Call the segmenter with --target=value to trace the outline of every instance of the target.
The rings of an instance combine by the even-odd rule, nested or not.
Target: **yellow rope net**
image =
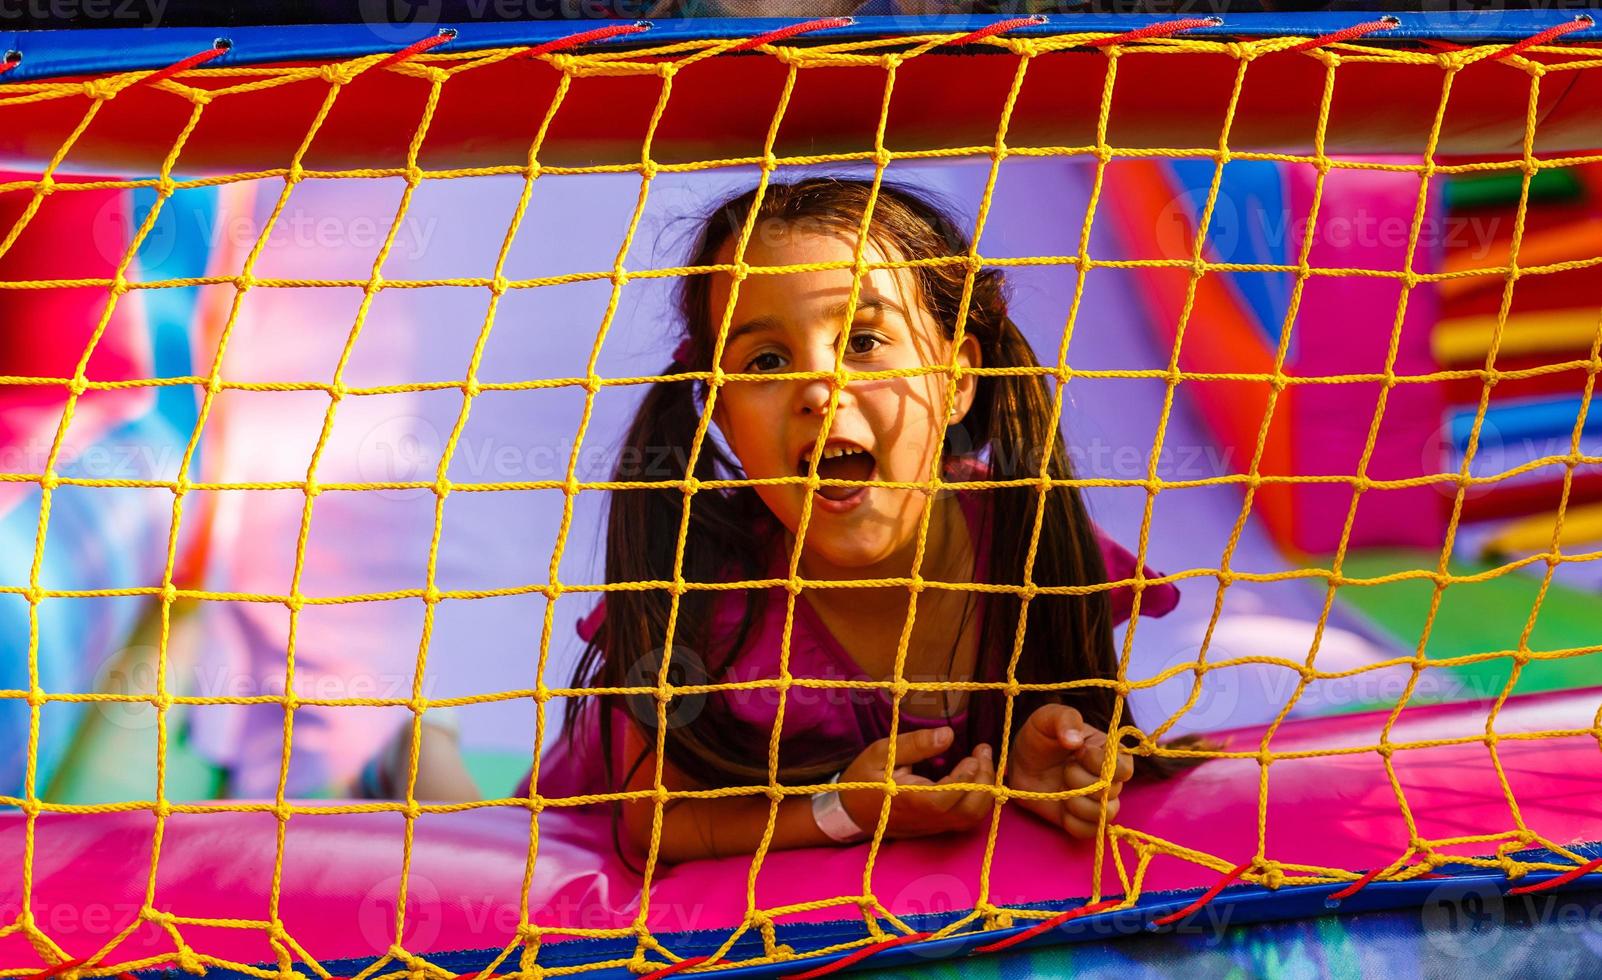
[[[696,40],[639,49],[540,54],[561,76],[523,165],[425,171],[418,161],[447,84],[528,52],[528,48],[356,58],[325,65],[187,69],[176,73],[129,72],[79,81],[16,83],[0,89],[0,110],[44,102],[87,103],[80,119],[37,176],[0,185],[0,192],[32,194],[21,217],[0,240],[0,254],[10,251],[49,195],[88,189],[153,188],[157,196],[111,277],[3,283],[12,289],[104,288],[106,304],[71,377],[0,377],[0,384],[65,387],[67,403],[42,473],[0,474],[0,480],[36,484],[43,492],[28,585],[0,587],[30,603],[29,690],[0,692],[27,702],[32,716],[23,796],[0,799],[25,815],[21,911],[0,937],[21,933],[61,976],[99,976],[157,966],[228,967],[259,977],[331,975],[286,929],[280,916],[285,826],[298,813],[398,812],[406,818],[393,947],[357,978],[454,976],[401,943],[415,822],[420,815],[489,807],[524,807],[532,818],[519,927],[487,971],[536,977],[617,965],[643,972],[680,961],[647,927],[664,804],[681,795],[660,786],[666,709],[673,696],[739,688],[882,687],[898,701],[910,690],[975,689],[977,684],[907,682],[902,674],[920,592],[932,588],[1015,591],[1027,606],[1035,596],[1131,587],[1137,615],[1144,587],[1189,578],[1217,580],[1213,626],[1231,584],[1305,577],[1327,582],[1323,611],[1306,661],[1260,656],[1208,663],[1204,641],[1199,658],[1142,683],[1126,679],[1138,628],[1133,618],[1122,644],[1112,736],[1150,754],[1168,727],[1143,733],[1120,718],[1127,693],[1187,672],[1197,675],[1185,711],[1197,702],[1208,670],[1246,662],[1277,664],[1300,674],[1298,686],[1255,750],[1208,754],[1257,761],[1261,767],[1258,850],[1247,866],[1104,821],[1095,843],[1093,901],[1121,892],[1116,909],[1135,905],[1151,858],[1164,853],[1264,886],[1358,880],[1351,868],[1280,864],[1268,854],[1266,816],[1270,765],[1305,753],[1274,752],[1273,735],[1310,682],[1350,675],[1317,668],[1317,649],[1338,588],[1416,579],[1434,582],[1428,618],[1414,656],[1375,666],[1410,666],[1413,675],[1374,743],[1340,751],[1380,754],[1412,844],[1377,876],[1384,880],[1413,880],[1444,864],[1443,846],[1479,842],[1496,855],[1467,861],[1518,877],[1532,870],[1570,870],[1585,858],[1526,827],[1499,758],[1494,722],[1525,664],[1602,652],[1602,644],[1548,652],[1529,649],[1530,633],[1558,566],[1601,558],[1602,552],[1563,554],[1563,514],[1575,468],[1602,461],[1581,453],[1580,435],[1602,361],[1602,324],[1584,360],[1518,371],[1499,371],[1495,360],[1518,279],[1602,264],[1602,256],[1527,267],[1517,261],[1532,177],[1545,168],[1602,161],[1602,154],[1541,159],[1535,149],[1541,87],[1602,68],[1602,47],[1496,44],[1432,52],[1334,42],[1309,48],[1299,36],[1227,41],[1069,33],[1051,37],[978,39],[988,56],[1010,58],[1016,68],[990,145],[900,152],[884,144],[891,100],[902,67],[959,38],[946,34],[801,46],[765,43],[753,49],[788,69],[761,155],[668,164],[653,161],[653,141],[680,78],[745,42]],[[1217,567],[1080,587],[1011,586],[933,582],[919,575],[930,511],[925,507],[912,576],[845,583],[804,581],[796,552],[783,579],[737,582],[641,581],[628,588],[669,590],[676,598],[663,649],[671,650],[679,597],[693,589],[787,588],[784,648],[779,679],[718,685],[573,690],[546,685],[556,599],[608,587],[560,582],[557,574],[579,493],[662,486],[656,483],[580,482],[577,461],[600,389],[653,383],[658,377],[601,377],[595,367],[628,282],[709,271],[705,268],[628,269],[623,265],[658,174],[755,164],[763,191],[779,169],[806,163],[872,163],[875,196],[888,166],[900,159],[967,156],[992,161],[969,253],[940,259],[975,272],[986,266],[1055,265],[1073,269],[1077,285],[1054,362],[1037,371],[1056,380],[1053,423],[1061,422],[1064,388],[1076,377],[1158,377],[1167,386],[1145,479],[1076,479],[1071,485],[1138,488],[1147,494],[1135,568],[1145,564],[1153,503],[1162,489],[1239,483],[1245,497]],[[428,805],[414,799],[417,749],[413,749],[405,801],[315,805],[292,802],[285,792],[296,708],[310,704],[402,706],[413,711],[413,745],[427,709],[480,703],[479,697],[428,699],[421,688],[440,602],[532,593],[546,597],[536,688],[503,694],[534,700],[543,743],[548,701],[604,693],[653,695],[658,709],[656,790],[575,798],[547,798],[538,794],[538,760],[530,797]],[[1495,382],[1576,367],[1587,373],[1569,453],[1530,464],[1564,466],[1564,491],[1549,549],[1472,577],[1447,570],[1466,493],[1517,473],[1471,477],[1471,466]],[[544,929],[532,924],[527,897],[540,853],[537,816],[545,808],[635,798],[655,800],[655,822],[638,919],[627,929],[561,928],[563,935],[637,938],[633,956],[576,968],[543,966],[537,958]],[[156,825],[144,903],[135,919],[84,960],[74,961],[35,920],[30,904],[39,814],[149,811]],[[319,597],[300,591],[314,499],[322,493],[425,489],[436,497],[426,579],[419,589]],[[172,525],[160,587],[51,591],[40,580],[54,491],[61,486],[162,488],[172,493]],[[246,594],[182,588],[175,581],[180,526],[190,493],[240,489],[301,491],[305,497],[288,594]],[[91,805],[46,802],[36,786],[40,710],[48,702],[119,701],[154,705],[158,745],[155,799]],[[240,920],[174,914],[157,908],[157,873],[170,814],[257,810],[277,817],[277,849],[266,919]],[[426,611],[410,698],[307,699],[295,694],[297,620],[307,605],[419,598]],[[295,186],[309,179],[403,177],[406,187],[367,280],[280,280],[255,276],[256,263]],[[161,629],[155,694],[48,693],[39,686],[39,606],[45,599],[148,595],[159,604]],[[462,381],[352,388],[342,380],[375,298],[384,288],[481,287],[491,297]],[[481,591],[442,591],[435,576],[445,502],[452,493],[562,490],[562,518],[548,583]],[[179,803],[167,798],[168,712],[176,705],[254,702],[284,706],[282,773],[272,802]],[[192,385],[202,392],[198,420],[173,481],[67,477],[55,472],[79,399],[89,390]],[[168,690],[166,667],[173,606],[183,600],[279,603],[290,611],[285,695],[193,697]],[[360,288],[364,295],[328,383],[246,383],[223,378],[222,361],[241,306],[252,289]],[[385,263],[420,183],[495,174],[523,176],[495,266],[483,277],[400,282],[385,280]],[[525,223],[535,182],[546,175],[633,172],[641,178],[632,217],[611,269],[525,280],[506,278],[507,253]],[[1109,162],[1119,157],[1211,158],[1216,164],[1189,258],[1104,260],[1089,255],[1091,229]],[[564,480],[454,484],[445,476],[476,396],[486,391],[582,387],[584,407]],[[304,482],[204,483],[185,479],[216,397],[224,391],[323,391],[329,402]],[[433,481],[325,483],[317,478],[337,412],[346,398],[442,389],[460,389],[462,404]],[[128,292],[232,284],[235,293],[210,369],[204,376],[91,382],[85,369]],[[1075,370],[1067,362],[1088,272],[1101,268],[1188,268],[1191,282],[1166,371]],[[283,181],[276,203],[238,274],[135,282],[126,275],[169,198],[182,188],[267,179]],[[873,683],[791,677],[787,658],[796,597],[803,588],[895,586],[908,589],[908,611],[892,678]],[[611,292],[583,376],[500,383],[477,380],[498,304],[507,291],[594,280],[611,282]],[[1203,55],[1233,64],[1233,86],[1216,149],[1110,146],[1108,128],[1120,76],[1173,54]],[[1313,276],[1382,276],[1402,281],[1385,367],[1377,374],[1300,378],[1283,373],[1301,292]],[[1310,218],[1295,266],[1210,262],[1204,249],[1224,167],[1230,160],[1275,160],[1317,167]],[[1295,278],[1272,373],[1197,374],[1179,368],[1197,283],[1210,272],[1285,272]],[[981,248],[998,170],[1004,159],[1053,156],[1095,159],[1091,194],[1074,255],[989,259]],[[1344,65],[1433,68],[1439,97],[1420,163],[1377,163],[1330,157],[1324,151],[1332,101]],[[1421,177],[1403,270],[1316,269],[1308,264],[1326,176],[1339,169],[1397,170]],[[1359,381],[1383,383],[1356,472],[1338,476],[1271,476],[1258,473],[1275,401],[1291,385]],[[1178,384],[1192,380],[1243,380],[1272,388],[1255,453],[1243,472],[1181,483],[1160,479],[1157,465]],[[1390,757],[1397,750],[1466,741],[1486,743],[1517,830],[1431,841],[1421,836]],[[1498,170],[1523,173],[1507,264],[1439,274],[1412,271],[1432,179],[1447,174]],[[1368,468],[1390,389],[1396,384],[1482,378],[1484,386],[1461,471],[1400,480],[1371,479]],[[212,105],[292,85],[322,90],[321,106],[285,167],[179,180],[184,150]],[[1352,501],[1331,568],[1268,573],[1235,570],[1231,560],[1262,485],[1321,481],[1351,485]],[[1485,368],[1410,377],[1394,373],[1397,344],[1412,289],[1472,275],[1505,280]],[[374,70],[420,79],[429,87],[402,168],[310,170],[302,162],[349,83]],[[655,78],[660,86],[638,163],[559,167],[540,162],[549,131],[577,79],[622,75]],[[1438,564],[1379,578],[1349,578],[1342,571],[1358,501],[1369,491],[1429,484],[1456,488]],[[94,121],[116,110],[121,93],[142,83],[189,103],[189,115],[153,179],[58,180],[58,171]],[[879,123],[871,151],[780,157],[773,150],[800,73],[841,68],[881,70]],[[1455,660],[1427,659],[1424,652],[1445,589],[1538,565],[1546,568],[1517,649]],[[1253,63],[1268,56],[1315,59],[1324,77],[1310,154],[1232,151],[1229,137]],[[1391,741],[1390,732],[1426,668],[1494,657],[1513,659],[1512,674],[1490,710],[1486,736],[1412,743]],[[1093,145],[1015,147],[1006,142],[1014,108],[1037,58],[1101,58],[1104,71]],[[1528,86],[1523,151],[1518,158],[1447,165],[1434,160],[1456,79],[1493,58],[1506,84]],[[787,914],[836,906],[862,912],[872,944],[914,932],[872,894],[872,873],[889,817],[886,804],[868,852],[861,895],[759,909],[755,884],[774,829],[773,817],[750,866],[747,919],[700,968],[772,962],[795,954],[777,940],[774,920]],[[946,937],[1052,915],[992,904],[989,877],[1003,803],[1013,795],[999,779],[975,908],[937,933]],[[278,956],[277,970],[217,959],[184,938],[194,926],[264,931]],[[851,265],[752,267],[743,261],[756,212],[740,231],[733,264],[714,267],[735,279],[821,268],[854,267],[853,308],[863,272],[918,262],[865,262],[866,215]],[[834,381],[827,420],[846,382],[933,371],[948,376],[948,405],[963,371],[953,363],[918,371],[847,373],[840,350],[833,373],[785,375]],[[118,963],[112,951],[145,922],[166,931],[177,954]],[[708,384],[707,406],[691,450],[692,470],[721,386],[758,377],[715,370],[677,377]],[[825,788],[771,784],[696,791],[697,796],[766,795],[774,816],[782,798]],[[684,481],[679,561],[694,493],[760,481]],[[765,955],[744,961],[722,957],[753,928],[763,936]],[[1542,846],[1573,863],[1518,860],[1512,851]],[[1520,734],[1519,739],[1602,734],[1602,717],[1588,729]],[[1102,881],[1102,855],[1110,847],[1119,882]],[[925,489],[997,486],[942,483],[937,462]],[[39,965],[0,967],[0,976],[31,975]],[[719,354],[732,316],[732,297],[720,325]],[[780,480],[819,486],[815,461],[808,476]],[[1104,793],[1111,779],[1111,755],[1100,784],[1087,792]],[[769,753],[775,766],[784,700]],[[1023,646],[1021,623],[1008,677]],[[1044,472],[1026,485],[1052,486]]]

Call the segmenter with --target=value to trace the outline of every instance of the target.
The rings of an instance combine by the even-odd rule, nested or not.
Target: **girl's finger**
[[[1068,788],[1077,789],[1096,785],[1102,782],[1099,771],[1091,771],[1076,763],[1067,763],[1063,769],[1064,781]],[[1108,783],[1106,792],[1109,799],[1114,799],[1120,794],[1123,783],[1115,780]]]
[[[1066,748],[1071,751],[1078,750],[1084,743],[1084,729],[1083,718],[1077,710],[1063,704],[1046,704],[1035,710],[1026,723],[1024,731],[1049,745]]]
[[[968,791],[959,805],[960,814],[969,826],[990,815],[994,804],[994,795],[988,791],[981,789]],[[995,772],[988,750],[988,746],[982,746],[975,750],[979,768],[971,781],[980,784],[993,785],[995,781]]]
[[[1133,755],[1127,752],[1119,751],[1114,776],[1115,784],[1128,781],[1133,776],[1134,768]]]
[[[975,781],[978,768],[977,760],[970,756],[962,760],[953,770],[940,780],[940,784],[966,783]],[[951,812],[960,804],[967,793],[955,791],[929,794],[935,807],[942,812]]]
[[[1061,822],[1064,829],[1073,837],[1084,840],[1091,840],[1097,835],[1098,825],[1094,822],[1086,821],[1071,813],[1065,808],[1062,813]]]
[[[1099,797],[1094,795],[1069,798],[1066,802],[1067,809],[1075,816],[1092,824],[1096,823],[1103,809]],[[1121,804],[1120,800],[1112,799],[1106,805],[1107,820],[1110,824],[1115,818]]]
[[[1105,765],[1108,744],[1105,733],[1098,732],[1088,737],[1085,745],[1078,754],[1077,761],[1091,772],[1100,773]],[[1112,777],[1114,782],[1123,782],[1129,780],[1133,774],[1133,757],[1129,752],[1118,750]]]
[[[938,728],[904,732],[898,735],[895,742],[895,760],[898,766],[915,763],[938,756],[951,743],[954,733],[950,726],[942,726]],[[890,739],[886,737],[875,741],[862,754],[881,773],[889,755]]]

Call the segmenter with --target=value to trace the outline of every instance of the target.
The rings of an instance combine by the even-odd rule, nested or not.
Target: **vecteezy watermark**
[[[631,20],[653,15],[660,5],[659,0],[453,0],[448,9],[450,21],[468,23],[561,20]],[[358,0],[359,19],[374,36],[388,43],[403,43],[416,40],[424,30],[439,24],[448,13],[444,0]]]
[[[1536,948],[1564,951],[1592,961],[1602,953],[1602,904],[1595,901],[1593,891],[1588,898],[1552,891],[1508,896],[1493,882],[1446,882],[1431,891],[1419,909],[1424,936],[1432,951],[1451,962],[1476,961],[1476,966],[1491,966],[1494,973],[1512,976]]]
[[[266,232],[266,249],[330,253],[349,251],[373,255],[393,233],[392,256],[413,261],[425,256],[439,224],[438,217],[408,213],[397,222],[394,212],[344,214],[297,206],[291,201],[268,229],[264,218],[253,214],[213,214],[209,208],[189,207],[182,196],[175,196],[164,203],[138,247],[138,257],[145,268],[157,267],[171,257],[180,240],[203,241],[213,253],[226,247],[239,253],[254,247]],[[123,197],[111,197],[99,209],[90,224],[90,238],[100,259],[115,264],[125,258],[148,212],[130,212]]]
[[[1491,418],[1482,418],[1475,432],[1472,459],[1468,455],[1468,432],[1472,422],[1466,417],[1460,420],[1446,419],[1422,442],[1421,473],[1445,476],[1429,484],[1449,500],[1461,492],[1466,500],[1493,493],[1505,485],[1502,475],[1538,460],[1553,460],[1533,471],[1550,478],[1560,478],[1566,465],[1562,460],[1574,452],[1572,431],[1559,431],[1546,436],[1506,436]],[[1463,475],[1481,482],[1459,484]],[[1581,454],[1589,457],[1595,450],[1588,451],[1582,442]],[[1595,461],[1588,459],[1575,461],[1580,465]]]
[[[1485,258],[1504,221],[1498,216],[1456,214],[1439,216],[1425,213],[1415,225],[1413,215],[1374,211],[1360,207],[1320,213],[1311,229],[1314,253],[1320,248],[1404,249],[1416,229],[1420,249],[1447,248],[1471,258]],[[1281,254],[1296,255],[1308,237],[1310,215],[1266,207],[1260,200],[1239,200],[1221,190],[1214,200],[1206,231],[1211,254],[1229,257],[1243,240]],[[1187,191],[1174,197],[1158,215],[1154,229],[1160,258],[1189,260],[1193,254],[1194,237],[1207,204],[1208,191]]]
[[[59,24],[71,22],[78,26],[122,24],[135,24],[146,27],[158,27],[163,21],[169,0],[0,0],[0,22],[24,22],[34,24]]]
[[[48,935],[61,939],[83,934],[102,937],[114,934],[137,919],[142,909],[142,903],[132,901],[120,902],[79,901],[69,902],[43,900],[37,895],[30,904],[34,926]],[[0,921],[15,922],[21,910],[13,901],[0,904]]]
[[[98,712],[110,723],[129,732],[153,729],[157,722],[159,651],[156,646],[134,645],[123,649],[102,664],[93,689],[114,699],[95,701]],[[206,661],[190,664],[175,663],[176,658],[167,659],[165,692],[170,696],[209,698],[246,704],[245,699],[284,697],[286,672],[256,673]],[[297,698],[319,701],[405,700],[412,697],[413,675],[408,671],[389,672],[352,669],[335,672],[314,672],[303,668],[296,672],[294,688]],[[431,678],[424,678],[424,697],[433,686]]]
[[[1180,673],[1155,687],[1153,691],[1156,710],[1170,720],[1182,721],[1188,729],[1210,730],[1233,727],[1246,672],[1236,668],[1213,668],[1203,672]],[[1229,660],[1235,655],[1215,642],[1206,652],[1207,659],[1214,662]],[[1202,652],[1200,644],[1184,648],[1186,662],[1199,662]]]
[[[378,882],[366,891],[357,908],[358,931],[374,953],[381,953],[397,943],[410,950],[431,950],[439,936],[445,917],[439,889],[429,877],[414,872],[404,878],[396,876]],[[403,880],[406,887],[403,915],[398,918],[400,890]]]
[[[415,952],[434,951],[443,936],[457,948],[486,948],[503,946],[524,929],[516,884],[501,893],[468,893],[414,871],[405,878],[406,891],[400,938],[402,947]],[[559,894],[531,902],[532,925],[554,933],[569,929],[608,929],[627,925],[628,914],[592,897],[576,898],[568,888]],[[396,914],[402,879],[398,874],[373,884],[363,895],[357,911],[358,928],[363,940],[374,954],[388,950],[396,943]],[[651,928],[660,932],[678,932],[711,927],[704,902],[669,902],[651,897]]]
[[[973,889],[967,881],[955,875],[944,872],[932,872],[917,877],[900,889],[893,897],[887,907],[898,915],[935,917],[920,925],[926,930],[933,929],[972,910],[977,902]],[[950,953],[937,951],[928,943],[913,943],[910,950],[921,958],[942,959]]]
[[[659,481],[682,479],[690,463],[690,446],[621,446],[597,440],[576,446],[572,439],[528,440],[491,435],[464,434],[454,445],[449,470],[452,481],[469,483],[563,481],[572,463],[581,479],[608,479],[615,473],[628,480]],[[371,426],[357,446],[357,471],[361,480],[374,483],[433,483],[446,441],[440,427],[426,417],[399,414]],[[1069,443],[1066,453],[1074,473],[1078,478],[1144,480],[1152,464],[1151,446],[1092,437]],[[1167,440],[1157,455],[1157,472],[1167,480],[1217,479],[1233,472],[1234,449],[1214,443],[1192,444]],[[1015,457],[993,447],[986,453],[993,479],[1012,479],[1039,474],[1039,454],[1024,452]],[[974,452],[971,436],[959,424],[947,428],[946,455],[968,455]],[[405,499],[432,492],[427,486],[388,488],[376,492],[395,499]]]
[[[59,476],[84,479],[174,480],[185,448],[180,444],[169,442],[109,440],[78,447],[66,444],[57,454],[52,469]],[[0,473],[42,474],[49,464],[53,443],[35,438],[27,441],[0,446]]]
[[[657,648],[635,661],[628,671],[625,687],[656,687],[664,683],[673,687],[706,685],[710,681],[701,658],[688,647],[673,645],[670,656],[665,657],[663,648]],[[704,691],[675,693],[666,700],[663,712],[666,727],[670,729],[690,725],[699,717],[705,706],[708,693]],[[654,730],[658,723],[658,695],[654,693],[627,695],[627,702],[634,717],[649,730]]]

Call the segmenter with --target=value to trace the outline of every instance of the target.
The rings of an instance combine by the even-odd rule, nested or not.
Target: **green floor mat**
[[[485,799],[509,797],[529,772],[532,764],[531,752],[500,751],[463,749],[463,760]]]
[[[1516,649],[1540,588],[1542,567],[1504,574],[1484,581],[1450,584],[1444,591],[1425,651],[1428,658],[1439,659]],[[1341,587],[1339,597],[1393,637],[1408,651],[1415,649],[1423,632],[1435,584],[1426,578],[1381,584]],[[1554,584],[1545,593],[1527,647],[1537,653],[1602,645],[1602,596]],[[1524,694],[1594,685],[1602,681],[1602,652],[1556,659],[1533,660],[1522,669],[1514,693]],[[1399,550],[1366,550],[1348,554],[1342,570],[1351,578],[1375,578],[1410,570],[1434,569],[1439,558],[1434,552]],[[1502,692],[1515,664],[1511,657],[1499,657],[1448,668],[1462,681],[1470,696],[1493,698]],[[1453,575],[1473,575],[1497,567],[1479,562],[1453,561],[1448,568]]]
[[[156,710],[152,705],[120,704],[94,705],[81,724],[70,753],[43,794],[46,801],[69,804],[95,804],[156,798],[157,758]],[[170,800],[216,799],[224,787],[224,773],[193,752],[180,736],[182,711],[176,707],[168,715],[169,742],[166,757],[164,796]]]

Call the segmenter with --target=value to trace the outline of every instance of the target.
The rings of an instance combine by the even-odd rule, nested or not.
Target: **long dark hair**
[[[651,384],[629,428],[614,478],[619,481],[672,481],[661,488],[617,490],[611,494],[605,572],[608,585],[672,581],[685,499],[683,484],[706,393],[704,380],[671,378]],[[1101,681],[1055,692],[1025,690],[1014,697],[1011,736],[1036,707],[1057,699],[1077,709],[1089,724],[1107,730],[1114,716],[1117,669],[1108,590],[1037,596],[1029,604],[1025,634],[1014,677],[1021,684]],[[1072,468],[1058,427],[1052,424],[1052,393],[1041,374],[978,375],[976,395],[954,449],[984,460],[994,481],[1037,477],[1043,456],[1052,480],[1072,479]],[[680,574],[686,583],[760,579],[782,529],[751,487],[694,493]],[[606,592],[604,620],[582,653],[573,686],[607,688],[655,685],[673,599],[670,589],[636,587]],[[670,702],[665,744],[666,761],[705,786],[767,783],[769,733],[743,726],[702,695],[688,724],[671,721],[681,704]],[[1046,498],[1030,580],[1038,587],[1105,584],[1107,575],[1093,527],[1076,487],[1052,486]],[[856,235],[873,190],[866,181],[823,177],[767,186],[755,218],[759,231],[804,226]],[[679,595],[673,659],[695,676],[675,673],[672,683],[717,683],[748,639],[768,597],[763,590],[748,590],[734,637],[712,642],[712,610],[723,591],[691,589]],[[941,209],[910,190],[880,185],[868,231],[883,252],[913,260],[967,255],[968,238]],[[1022,587],[1041,491],[1037,485],[987,487],[989,526],[988,582]],[[1036,355],[1007,311],[1004,278],[996,269],[975,271],[963,333],[978,340],[983,368],[1038,367]],[[710,371],[719,320],[711,304],[713,273],[687,275],[681,283],[682,351],[663,375]],[[1021,595],[989,592],[984,600],[975,680],[1003,684],[1022,607]],[[965,261],[911,267],[926,308],[953,339],[969,273]],[[758,198],[755,188],[723,202],[706,218],[689,265],[714,267],[719,252],[747,223]],[[622,706],[655,745],[656,705],[653,695],[587,695],[568,714],[563,736],[572,738],[588,709],[608,720]],[[968,745],[986,741],[998,747],[1006,701],[1001,690],[976,690],[967,713]],[[695,480],[739,479],[741,467],[707,433],[695,458]],[[821,756],[779,768],[781,783],[821,782],[851,758]],[[1194,757],[1160,756],[1130,744],[1137,777],[1164,777],[1197,761]],[[620,779],[614,768],[612,725],[599,723],[608,786],[622,787],[644,756]],[[1197,746],[1201,740],[1182,737],[1165,744]],[[1133,723],[1126,703],[1119,728]]]

